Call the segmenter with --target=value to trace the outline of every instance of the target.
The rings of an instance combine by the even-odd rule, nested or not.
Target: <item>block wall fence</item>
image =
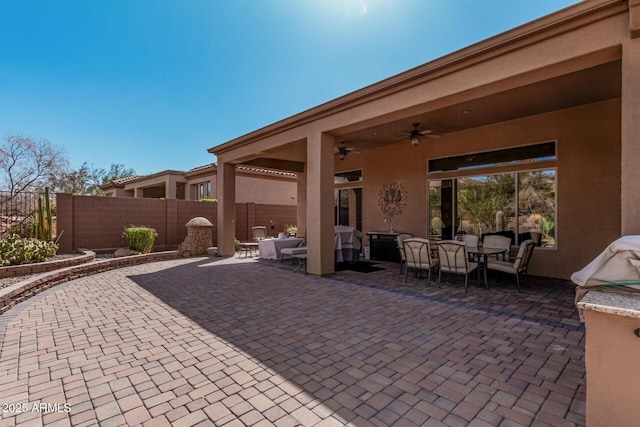
[[[56,198],[57,232],[59,236],[59,253],[69,253],[81,248],[93,250],[113,249],[127,246],[122,235],[124,228],[133,225],[154,228],[158,234],[155,246],[156,250],[176,249],[187,235],[186,223],[191,219],[198,216],[207,218],[214,224],[213,245],[217,243],[216,229],[217,203],[179,200],[121,197],[75,196],[70,194],[58,193]],[[252,239],[251,228],[256,225],[266,225],[270,235],[276,235],[283,230],[286,224],[296,224],[297,206],[291,206],[248,203],[237,203],[236,208],[236,237],[241,241],[248,241]],[[274,229],[270,228],[273,221]]]

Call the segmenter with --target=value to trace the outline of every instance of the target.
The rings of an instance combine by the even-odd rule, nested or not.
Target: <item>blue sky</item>
[[[101,168],[119,162],[144,175],[166,169],[187,170],[216,160],[206,149],[282,119],[570,5],[576,0],[126,0],[0,0],[0,135],[17,133],[47,140],[64,149],[74,168],[85,161]]]

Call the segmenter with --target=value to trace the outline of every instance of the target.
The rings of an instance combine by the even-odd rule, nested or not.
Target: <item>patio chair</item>
[[[478,236],[471,234],[461,234],[456,236],[456,240],[464,242],[467,246],[476,247],[478,246],[479,238]]]
[[[422,238],[407,238],[403,240],[404,252],[406,256],[405,277],[405,283],[408,278],[409,269],[414,269],[417,278],[423,270],[428,271],[427,284],[430,285],[431,281],[431,270],[438,266],[438,260],[431,257],[431,250],[429,240]]]
[[[280,249],[280,259],[283,263],[286,255],[287,259],[291,258],[293,263],[296,258],[296,256],[301,255],[306,255],[307,253],[306,237],[303,237],[301,242],[295,247],[289,247]]]
[[[467,247],[478,247],[479,243],[479,237],[475,235],[471,234],[461,234],[457,235],[455,240],[461,241],[461,242],[465,243]],[[478,257],[472,254],[468,254],[468,260],[476,262]]]
[[[408,233],[400,233],[396,238],[396,240],[400,256],[400,274],[403,274],[405,265],[406,265],[406,258],[404,244],[404,240],[413,237],[413,235]]]
[[[515,274],[517,285],[519,293],[521,290],[520,275],[524,275],[527,276],[527,271],[528,265],[535,247],[535,242],[532,240],[526,240],[521,244],[517,255],[514,262],[508,261],[502,261],[498,260],[494,261],[489,261],[485,267],[489,270],[494,270],[503,272],[503,279],[505,274]]]
[[[511,248],[511,239],[508,237],[495,234],[485,235],[483,241],[483,247],[504,249],[506,251],[500,255],[496,255],[496,259],[508,260],[509,256],[509,252]]]
[[[267,237],[267,231],[266,226],[253,226],[252,229],[253,241],[258,242],[263,239]]]
[[[479,263],[468,260],[465,243],[460,241],[452,240],[442,241],[437,242],[439,263],[440,265],[438,281],[439,285],[441,284],[441,277],[443,272],[460,275],[465,275],[465,293],[467,292],[468,286],[469,274],[478,268]]]

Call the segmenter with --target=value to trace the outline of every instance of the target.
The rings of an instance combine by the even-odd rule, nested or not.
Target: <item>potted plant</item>
[[[290,237],[296,237],[297,231],[297,226],[295,225],[285,225],[284,228],[284,230],[287,236]]]

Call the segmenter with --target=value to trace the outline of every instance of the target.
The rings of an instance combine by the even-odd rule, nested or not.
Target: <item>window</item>
[[[556,159],[556,145],[554,141],[532,145],[512,148],[488,152],[477,153],[438,159],[429,160],[428,169],[430,173],[464,170],[484,167],[501,166],[550,160]]]
[[[555,204],[556,170],[543,170],[521,173],[518,174],[518,217],[519,219],[518,230],[524,241],[528,237],[532,238],[538,244],[542,244],[546,246],[555,246]]]
[[[340,184],[356,182],[361,182],[363,179],[362,174],[362,170],[356,170],[352,171],[339,172],[334,174],[334,184]]]
[[[556,243],[555,219],[556,169],[542,170],[499,174],[470,176],[447,180],[433,180],[429,182],[429,207],[430,235],[450,239],[457,233],[467,233],[481,236],[487,233],[496,233],[511,236],[513,244],[520,244],[523,240],[533,239],[538,246],[554,247]]]

